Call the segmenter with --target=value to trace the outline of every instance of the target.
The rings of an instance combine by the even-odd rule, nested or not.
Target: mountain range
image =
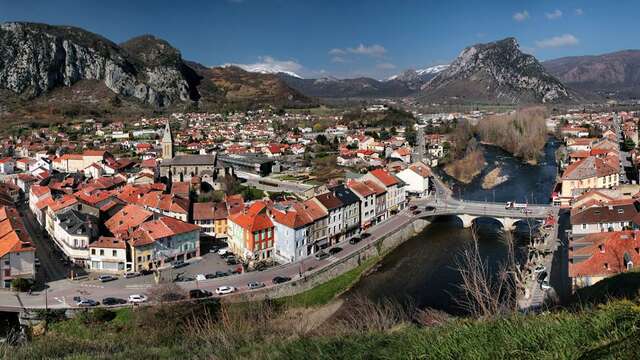
[[[231,106],[252,107],[264,105],[287,106],[313,106],[321,98],[349,99],[411,96],[425,103],[481,102],[494,103],[543,103],[576,102],[597,98],[632,98],[640,95],[640,51],[630,50],[605,55],[561,58],[540,63],[535,57],[522,53],[516,40],[512,38],[466,47],[452,63],[416,70],[408,70],[382,81],[370,78],[339,79],[335,78],[304,79],[293,73],[269,73],[269,69],[244,69],[232,65],[209,67],[183,59],[181,53],[167,42],[150,35],[145,35],[117,44],[99,35],[74,27],[18,22],[0,24],[0,113],[26,107],[53,108],[68,107],[100,109],[107,113],[115,107],[162,109],[181,108],[217,109]]]

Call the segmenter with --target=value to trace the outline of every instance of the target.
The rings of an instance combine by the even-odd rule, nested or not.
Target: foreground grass
[[[540,315],[519,315],[487,321],[458,319],[437,327],[427,328],[405,322],[388,331],[349,331],[337,333],[332,329],[325,329],[313,334],[277,333],[264,322],[256,323],[263,329],[247,328],[248,323],[228,329],[228,334],[222,336],[217,328],[207,329],[196,338],[184,330],[188,325],[170,310],[152,314],[143,309],[126,314],[117,314],[115,319],[105,323],[87,324],[79,319],[69,320],[51,327],[48,334],[22,346],[14,347],[0,347],[0,357],[8,359],[27,359],[50,358],[75,359],[151,359],[196,358],[255,359],[436,359],[599,359],[604,358],[617,359],[634,358],[639,341],[640,307],[631,301],[621,300],[592,309],[575,312],[563,311]],[[125,326],[117,320],[123,316],[132,317]],[[211,341],[203,341],[203,336],[211,336]],[[157,327],[162,323],[166,324],[161,332]]]
[[[375,256],[369,258],[362,262],[359,266],[336,277],[305,292],[295,295],[276,300],[278,302],[282,304],[294,307],[307,307],[323,305],[327,303],[350,288],[354,284],[357,282],[364,273],[377,263],[379,257]]]

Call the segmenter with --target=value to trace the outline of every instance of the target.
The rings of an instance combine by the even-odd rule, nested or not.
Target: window
[[[103,256],[104,255],[104,251],[102,248],[100,251],[100,255]]]
[[[91,249],[91,254],[94,255],[96,254],[95,249]]]
[[[581,225],[582,229],[582,230],[586,230],[588,225],[587,224],[583,224]]]
[[[117,250],[112,250],[112,256],[115,257],[117,256]]]

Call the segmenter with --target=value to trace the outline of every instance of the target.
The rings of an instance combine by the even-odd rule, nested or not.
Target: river
[[[366,276],[343,296],[347,308],[357,298],[363,296],[375,301],[390,300],[411,304],[421,308],[432,308],[458,315],[464,314],[464,310],[458,306],[460,276],[456,267],[456,263],[462,250],[472,242],[471,230],[462,228],[461,221],[456,217],[443,217],[438,219],[417,236],[404,243],[389,254],[382,260],[376,270]],[[448,183],[456,195],[468,200],[504,202],[511,201],[538,203],[548,203],[556,180],[557,168],[555,160],[555,152],[559,144],[555,139],[550,139],[545,148],[543,157],[538,165],[525,164],[499,148],[491,146],[482,146],[487,164],[481,175],[467,185],[459,183],[441,172],[439,176]],[[498,235],[500,231],[499,222],[489,219],[478,219],[478,240],[481,256],[485,258],[491,269],[496,269],[498,265],[506,259],[506,245]],[[493,189],[485,190],[481,188],[482,177],[496,166],[500,166],[509,179]],[[514,234],[522,257],[528,231],[520,226]]]

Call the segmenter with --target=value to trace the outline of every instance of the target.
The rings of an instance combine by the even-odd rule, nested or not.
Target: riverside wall
[[[416,219],[400,228],[392,231],[370,243],[346,257],[332,263],[320,269],[308,271],[301,277],[296,277],[289,282],[252,291],[248,293],[241,293],[225,296],[222,300],[226,302],[235,302],[256,301],[286,297],[296,295],[312,289],[317,286],[327,282],[359,266],[366,260],[372,257],[379,256],[383,256],[395,248],[418,234],[430,224],[429,220],[421,219]]]

